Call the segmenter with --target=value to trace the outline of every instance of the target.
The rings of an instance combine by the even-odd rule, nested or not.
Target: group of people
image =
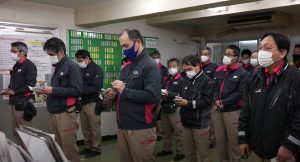
[[[101,153],[101,137],[100,123],[101,121],[100,116],[102,108],[102,100],[98,97],[103,85],[103,73],[100,67],[92,60],[88,51],[84,50],[80,50],[76,52],[77,64],[68,57],[66,53],[66,48],[64,42],[60,39],[55,37],[46,41],[43,47],[46,52],[49,56],[50,61],[54,69],[51,80],[51,84],[43,87],[39,87],[37,93],[43,95],[47,95],[47,99],[46,103],[49,114],[49,123],[55,136],[56,141],[62,149],[67,158],[73,162],[79,162],[80,158],[77,143],[77,131],[79,127],[78,117],[78,113],[81,109],[80,115],[80,119],[82,130],[84,137],[85,149],[79,152],[88,158],[96,156]],[[20,125],[31,126],[31,121],[34,115],[34,110],[28,108],[28,103],[34,101],[34,92],[36,88],[37,69],[34,63],[27,59],[28,49],[27,45],[22,42],[13,42],[11,45],[10,55],[12,60],[16,62],[10,72],[11,76],[9,87],[2,92],[1,95],[8,95],[11,112],[11,118],[13,133],[16,143],[22,146],[26,149],[15,129]]]
[[[243,157],[250,162],[289,162],[296,161],[300,148],[300,45],[295,45],[292,63],[287,60],[291,44],[289,38],[280,33],[267,33],[263,35],[257,52],[246,49],[241,52],[239,46],[231,45],[224,50],[222,65],[218,66],[212,62],[212,50],[208,47],[202,48],[197,55],[191,55],[184,57],[181,61],[175,58],[168,59],[167,68],[161,64],[159,52],[147,53],[141,33],[137,30],[127,30],[121,32],[119,39],[125,58],[122,62],[120,78],[112,82],[112,88],[108,88],[104,92],[108,99],[116,103],[118,128],[117,139],[120,161],[125,162],[151,162],[155,161],[154,151],[158,134],[162,135],[163,143],[163,149],[158,152],[157,156],[172,155],[172,137],[174,133],[176,144],[176,152],[172,160],[177,161],[184,159],[190,162],[202,161],[211,162],[209,148],[215,145],[218,151],[219,161],[224,162],[239,162]],[[55,38],[51,38],[44,45],[44,49],[50,57],[54,70],[50,86],[43,87],[39,93],[48,95],[47,100],[47,109],[50,114],[50,123],[56,140],[70,161],[79,162],[79,153],[76,143],[76,135],[78,128],[77,114],[81,106],[80,118],[84,137],[85,149],[79,152],[88,157],[93,157],[101,153],[101,144],[100,117],[103,101],[99,97],[103,84],[103,73],[100,67],[93,62],[88,51],[80,50],[76,52],[77,64],[66,55],[66,47],[62,40]],[[11,58],[16,62],[11,71],[11,80],[9,88],[1,94],[10,96],[9,104],[11,109],[13,129],[21,125],[30,125],[30,121],[26,120],[26,102],[31,102],[33,90],[36,83],[37,70],[35,65],[26,57],[28,49],[25,43],[15,41],[11,46]],[[15,130],[14,134],[17,142],[22,143]]]

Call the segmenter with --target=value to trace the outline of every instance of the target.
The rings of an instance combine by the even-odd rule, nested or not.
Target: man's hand
[[[217,110],[222,111],[224,107],[221,103],[220,99],[219,101],[218,99],[215,103],[215,104],[217,108]]]
[[[248,159],[249,156],[251,151],[249,145],[247,144],[241,144],[239,145],[241,154],[244,158]]]
[[[113,88],[117,90],[121,95],[122,93],[125,88],[125,83],[124,82],[119,80],[115,80],[112,84]]]
[[[49,94],[47,95],[52,94],[52,89],[54,89],[50,86],[46,86],[48,87],[43,88],[40,93],[43,94]]]
[[[293,156],[292,152],[283,146],[281,146],[278,151],[277,157],[277,161],[280,162],[294,162],[296,161],[294,156]]]
[[[174,98],[175,104],[176,104],[180,106],[187,106],[188,105],[188,101],[187,100],[182,98],[183,97],[175,96],[175,100]]]
[[[114,89],[108,88],[105,92],[105,93],[110,100],[111,100],[115,99],[116,95],[116,93],[112,90]]]
[[[15,92],[12,90],[6,89],[8,90],[3,90],[0,94],[1,95],[7,95],[11,96],[15,95]]]

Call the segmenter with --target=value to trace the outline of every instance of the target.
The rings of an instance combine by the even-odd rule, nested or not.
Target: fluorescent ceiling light
[[[209,8],[207,10],[211,11],[220,12],[227,11],[228,10],[228,6],[223,6],[219,7]]]

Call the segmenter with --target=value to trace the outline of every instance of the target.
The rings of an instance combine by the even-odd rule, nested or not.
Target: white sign
[[[146,48],[158,48],[158,39],[156,38],[145,38],[145,42]]]

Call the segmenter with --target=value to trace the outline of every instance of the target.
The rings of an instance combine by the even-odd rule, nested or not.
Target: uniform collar
[[[212,62],[209,60],[206,62],[205,62],[202,64],[203,66],[204,67],[210,64]]]
[[[66,54],[59,62],[53,65],[53,67],[57,67],[56,68],[61,66],[65,63],[68,58],[68,57]]]
[[[274,73],[272,74],[278,75],[281,71],[282,68],[284,64],[284,61],[280,61],[282,62],[274,68],[272,72]],[[271,73],[266,67],[265,69],[265,73],[267,74],[271,74]]]
[[[250,62],[249,64],[243,64],[242,66],[243,68],[247,68],[251,66]]]
[[[134,64],[140,61],[146,54],[146,49],[144,49],[140,54],[135,57],[136,58],[131,59],[131,62]]]
[[[178,73],[174,76],[169,75],[169,79],[172,80],[177,80],[182,76],[180,75],[182,74]]]
[[[237,63],[236,63],[230,68],[232,69],[228,69],[228,66],[224,66],[226,67],[222,70],[226,72],[229,71],[235,70],[239,68],[239,64]]]
[[[25,57],[23,58],[16,62],[19,64],[22,64],[27,61],[27,57]]]

